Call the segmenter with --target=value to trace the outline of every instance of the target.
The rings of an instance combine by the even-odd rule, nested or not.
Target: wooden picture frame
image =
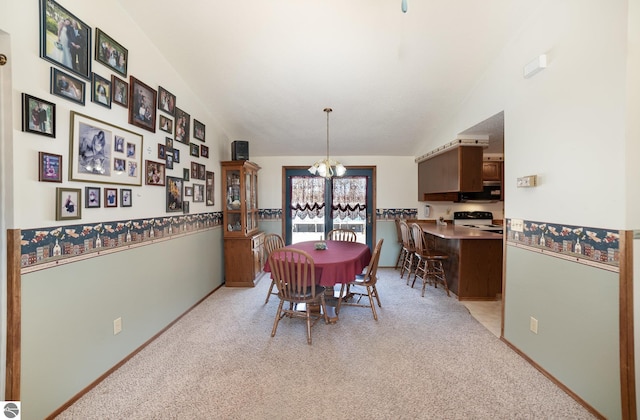
[[[199,145],[194,143],[190,143],[190,155],[196,157],[200,157],[200,150]]]
[[[155,133],[156,111],[157,92],[149,86],[132,76],[130,76],[129,87],[130,91],[129,96],[130,100],[129,107],[129,123],[136,126]]]
[[[38,152],[39,172],[39,182],[62,182],[62,173],[63,159],[62,155],[55,154],[44,152]]]
[[[125,77],[127,76],[128,56],[128,50],[105,33],[100,28],[96,28],[95,45],[95,60],[101,63],[107,67]]]
[[[130,189],[121,188],[120,191],[120,207],[132,207],[132,190]]]
[[[118,207],[118,199],[117,188],[106,188],[105,186],[104,191],[104,207],[107,208],[111,208]]]
[[[22,131],[41,135],[54,138],[56,134],[56,106],[54,103],[40,99],[24,93],[22,95]]]
[[[167,176],[166,179],[166,212],[178,212],[183,210],[183,205],[184,201],[183,197],[183,190],[184,182],[182,178]]]
[[[205,194],[205,198],[206,206],[215,206],[215,188],[214,186],[215,176],[214,172],[210,171],[206,171],[206,175],[205,186],[206,189]]]
[[[170,115],[175,116],[175,112],[176,96],[171,93],[161,86],[158,86],[158,101],[157,105],[158,109]]]
[[[101,187],[85,187],[85,208],[101,208]]]
[[[194,120],[194,129],[193,136],[194,138],[203,142],[205,141],[205,130],[206,128],[204,124],[199,121],[195,119]]]
[[[208,158],[209,156],[209,147],[208,147],[204,145],[200,145],[200,156],[204,158]]]
[[[190,180],[190,172],[188,168],[183,168],[183,180],[188,181]]]
[[[187,145],[190,143],[189,138],[190,119],[190,115],[179,108],[177,106],[175,109],[175,119],[174,123],[175,129],[175,133],[174,137],[176,141]]]
[[[124,107],[128,109],[129,99],[129,84],[125,81],[114,75],[111,75],[112,93],[112,102]]]
[[[195,184],[194,182],[193,187],[193,202],[204,202],[205,200],[205,185],[203,184]]]
[[[185,197],[192,197],[193,195],[193,186],[185,186],[184,189],[184,193]]]
[[[40,57],[77,75],[90,81],[91,71],[91,53],[90,55],[92,29],[76,16],[53,0],[40,0]]]
[[[168,169],[173,169],[174,167],[174,161],[173,150],[172,148],[171,152],[167,151],[166,154],[165,162],[167,170]]]
[[[198,179],[198,163],[192,161],[190,166],[191,174],[191,178],[194,179]]]
[[[105,78],[93,72],[91,86],[92,84],[92,94],[91,98],[92,102],[111,109],[112,87],[111,80]]]
[[[173,148],[174,158],[174,162],[176,163],[180,163],[180,151],[181,150]]]
[[[55,67],[51,67],[50,93],[83,106],[85,105],[85,82],[75,77],[63,72]]]
[[[198,175],[197,179],[201,180],[205,180],[205,178],[206,168],[204,164],[197,164],[198,168]]]
[[[166,146],[163,144],[158,144],[158,153],[157,157],[158,159],[165,160],[166,158]]]
[[[173,148],[174,141],[173,138],[169,137],[165,137],[165,146],[168,148],[174,149]]]
[[[81,189],[77,188],[57,187],[56,190],[56,221],[79,219],[81,218],[81,208],[82,196]]]
[[[161,186],[165,186],[165,172],[166,174],[165,164],[158,162],[147,160],[145,160],[145,184],[148,185]]]
[[[71,111],[71,118],[69,179],[73,181],[82,181],[126,185],[142,186],[142,164],[143,136],[139,134],[97,119]],[[114,151],[115,146],[114,142],[119,138],[123,138],[126,154],[121,154]],[[124,161],[124,168],[115,165]]]
[[[174,130],[174,121],[171,119],[160,113],[159,118],[159,129],[162,131],[167,132],[173,134]]]
[[[190,202],[188,201],[184,201],[183,204],[183,214],[188,214],[190,212],[189,208],[190,206]]]

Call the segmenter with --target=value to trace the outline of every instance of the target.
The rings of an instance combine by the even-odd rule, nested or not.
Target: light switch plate
[[[529,176],[521,177],[517,178],[517,186],[518,188],[523,187],[533,187],[537,185],[537,176],[535,175],[531,175]]]
[[[512,231],[519,232],[523,232],[524,228],[524,226],[523,219],[511,219],[510,224],[510,228]]]

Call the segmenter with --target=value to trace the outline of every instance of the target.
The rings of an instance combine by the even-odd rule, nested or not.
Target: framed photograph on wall
[[[101,208],[101,187],[85,187],[85,208]]]
[[[200,150],[199,145],[194,143],[190,143],[190,155],[196,157],[200,157]]]
[[[184,189],[184,193],[185,197],[192,197],[193,195],[193,187],[191,186],[185,186]]]
[[[62,161],[63,159],[61,155],[43,152],[39,152],[38,163],[39,161],[39,181],[44,182],[62,182]]]
[[[105,205],[103,206],[112,208],[118,206],[118,203],[117,188],[105,188],[104,191]]]
[[[145,167],[146,185],[165,186],[165,164],[158,162],[147,160],[145,160]]]
[[[177,212],[183,210],[183,190],[184,182],[182,178],[167,176],[166,179],[166,212]]]
[[[183,168],[183,180],[188,181],[190,180],[190,173],[188,168]]]
[[[159,129],[166,132],[173,134],[173,120],[161,114],[159,116]]]
[[[214,176],[215,178],[214,172],[206,171],[206,177],[205,190],[206,188],[205,197],[207,206],[211,206],[215,205],[215,197],[214,180]]]
[[[174,116],[175,112],[176,96],[171,93],[165,89],[161,85],[158,88],[158,109],[171,115]]]
[[[174,162],[176,163],[180,163],[180,150],[178,149],[173,149],[174,155]]]
[[[130,97],[129,110],[129,123],[155,133],[156,109],[156,105],[157,92],[150,87],[134,77],[130,76],[129,86],[130,90],[129,99]]]
[[[194,121],[194,138],[201,141],[205,142],[205,125],[197,120],[195,118]]]
[[[22,95],[22,131],[55,138],[55,119],[56,108],[55,104],[32,96],[24,93]]]
[[[128,83],[114,75],[111,76],[112,92],[112,101],[115,103],[124,107],[128,107],[129,89]]]
[[[127,185],[142,185],[142,177],[140,168],[142,168],[142,157],[143,137],[136,133],[76,112],[72,111],[71,116],[70,162],[69,179],[73,181],[81,181]],[[125,154],[115,152],[115,141],[121,139],[126,150]]]
[[[190,119],[190,115],[179,108],[176,107],[175,110],[175,140],[181,143],[186,144],[190,144],[189,137]]]
[[[163,144],[158,144],[158,159],[165,160],[166,158],[166,146]]]
[[[56,190],[56,220],[64,220],[81,219],[81,189],[75,188],[58,187]]]
[[[91,56],[90,52],[92,29],[76,16],[53,0],[40,0],[40,57],[57,65],[89,81],[91,73]]]
[[[189,211],[189,206],[190,202],[188,201],[184,201],[183,204],[183,212],[184,214],[188,214],[190,210]]]
[[[205,145],[201,145],[200,148],[200,153],[201,157],[208,158],[209,156],[209,148],[206,146]]]
[[[51,67],[51,72],[50,93],[81,105],[85,105],[85,82],[61,71],[55,67]]]
[[[203,184],[193,184],[193,202],[204,202],[205,198],[205,185]]]
[[[112,91],[111,81],[93,72],[92,77],[92,102],[99,104],[108,108],[111,108],[111,89]]]
[[[114,71],[125,77],[127,76],[128,50],[114,40],[100,29],[96,27],[95,59],[109,68]]]
[[[120,191],[120,206],[123,207],[131,207],[132,205],[132,190],[130,189],[121,188]]]

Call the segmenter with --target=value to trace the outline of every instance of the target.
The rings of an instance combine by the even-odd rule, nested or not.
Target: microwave
[[[499,182],[497,183],[484,183],[482,191],[476,192],[463,192],[459,194],[459,201],[462,202],[476,201],[489,202],[493,202],[502,201],[502,188]]]

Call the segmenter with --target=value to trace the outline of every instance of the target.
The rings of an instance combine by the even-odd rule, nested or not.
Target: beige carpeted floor
[[[332,325],[317,323],[312,332],[314,345],[306,345],[304,320],[286,319],[282,320],[274,339],[269,336],[279,299],[275,297],[263,305],[270,279],[263,277],[256,288],[221,288],[123,366],[58,417],[64,419],[345,419],[364,418],[389,419],[593,419],[587,411],[509,348],[476,320],[461,303],[446,296],[441,288],[428,288],[424,299],[420,295],[420,289],[407,287],[396,270],[380,269],[379,291],[383,307],[378,310],[379,320],[374,321],[368,308],[343,307],[339,322]]]

